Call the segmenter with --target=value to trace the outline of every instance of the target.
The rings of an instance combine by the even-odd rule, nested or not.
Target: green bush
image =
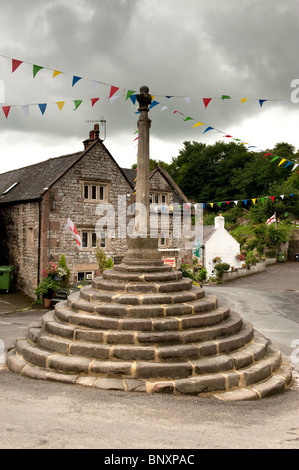
[[[214,267],[214,268],[216,271],[217,282],[220,283],[222,282],[222,279],[224,272],[228,271],[230,269],[230,265],[227,263],[217,263]]]

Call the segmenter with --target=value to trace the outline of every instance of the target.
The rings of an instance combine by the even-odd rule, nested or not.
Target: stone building
[[[0,232],[1,238],[0,265],[14,265],[17,288],[32,296],[34,289],[41,278],[42,270],[51,262],[58,262],[61,254],[65,254],[67,264],[71,272],[71,283],[84,280],[91,280],[96,276],[98,268],[96,257],[97,242],[102,247],[107,256],[111,256],[116,263],[120,261],[127,247],[127,238],[118,236],[118,230],[112,237],[108,237],[106,230],[100,231],[96,229],[99,218],[98,208],[103,208],[106,203],[114,207],[115,224],[117,228],[120,214],[120,195],[122,204],[122,212],[126,212],[124,223],[128,223],[133,214],[127,211],[127,206],[134,202],[134,191],[136,171],[121,168],[100,139],[97,124],[94,130],[90,132],[89,139],[85,140],[83,151],[50,159],[46,161],[8,172],[0,175]],[[170,204],[174,202],[187,203],[187,199],[173,181],[165,170],[159,167],[150,175],[154,201],[161,206],[166,202]],[[166,239],[161,232],[159,238],[160,248],[165,251],[163,257],[178,261],[180,251],[180,240],[173,240],[170,236]],[[82,249],[78,249],[71,232],[64,229],[68,218],[72,220],[82,239]]]

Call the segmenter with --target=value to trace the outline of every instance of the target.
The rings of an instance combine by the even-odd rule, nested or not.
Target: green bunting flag
[[[74,110],[75,110],[81,105],[82,101],[83,100],[74,100],[75,107]]]
[[[36,65],[33,65],[33,77],[34,79],[36,75],[41,69],[45,68],[44,67]]]

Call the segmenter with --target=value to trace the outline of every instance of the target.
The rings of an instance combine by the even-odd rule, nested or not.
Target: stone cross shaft
[[[148,116],[149,109],[152,99],[147,86],[140,87],[140,93],[137,97],[140,115],[138,122],[138,146],[137,169],[137,177],[136,200],[137,206],[136,229],[141,231],[149,236],[149,138],[151,123],[151,121]],[[138,211],[138,204],[142,204],[145,208],[144,212]]]

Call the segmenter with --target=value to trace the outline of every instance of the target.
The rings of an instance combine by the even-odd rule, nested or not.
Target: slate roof
[[[71,154],[48,159],[48,160],[25,167],[0,174],[0,204],[11,203],[17,203],[29,201],[39,200],[41,196],[83,156],[87,152],[100,141],[98,140],[85,150]],[[120,166],[119,168],[133,188],[134,185],[128,176],[130,172],[135,170],[126,170],[126,174]],[[115,161],[113,157],[105,147],[107,154]],[[119,165],[115,162],[117,166]],[[11,189],[7,191],[10,187]]]
[[[24,202],[29,201],[39,200],[41,196],[83,156],[87,152],[88,152],[97,141],[85,150],[71,154],[48,159],[48,160],[4,173],[0,174],[0,204]],[[165,179],[179,196],[184,203],[189,201],[165,169],[160,166],[150,173],[150,178],[154,175],[156,171],[159,171]],[[123,168],[118,167],[133,188],[134,188],[137,174],[136,170]],[[105,146],[105,149],[110,156],[115,161],[109,152]]]
[[[43,193],[79,159],[84,152],[81,151],[76,153],[59,157],[49,159],[45,161],[25,167],[0,174],[0,204],[15,202],[22,202],[39,199]],[[5,194],[3,194],[8,188],[15,184],[17,183],[12,189]]]
[[[206,225],[208,226],[203,226],[203,244],[205,244],[215,232],[216,230],[214,226],[212,225]]]

